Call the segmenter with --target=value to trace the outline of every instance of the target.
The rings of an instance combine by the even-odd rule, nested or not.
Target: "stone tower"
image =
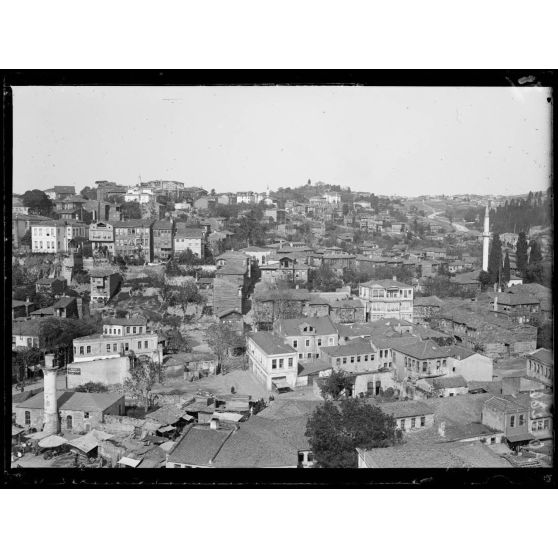
[[[487,204],[485,211],[484,223],[483,238],[483,262],[482,267],[483,271],[488,272],[489,248],[489,241],[490,237],[489,230],[489,204]]]
[[[56,434],[60,432],[60,424],[58,412],[57,401],[56,382],[57,372],[54,366],[54,354],[45,354],[45,366],[43,371],[44,375],[44,432],[48,432],[50,434]]]

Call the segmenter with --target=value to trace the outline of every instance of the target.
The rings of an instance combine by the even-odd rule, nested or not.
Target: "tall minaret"
[[[490,237],[489,230],[489,204],[487,204],[485,211],[484,223],[483,238],[483,262],[482,267],[483,271],[488,272],[489,248],[489,241]]]
[[[45,366],[43,370],[44,378],[44,432],[48,432],[50,434],[56,434],[60,432],[60,424],[58,412],[57,402],[56,383],[57,371],[54,365],[54,354],[45,354]]]

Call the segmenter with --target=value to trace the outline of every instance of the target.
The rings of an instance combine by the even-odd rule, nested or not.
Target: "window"
[[[281,358],[279,360],[279,368],[283,368],[284,366],[284,360],[285,359]]]
[[[543,423],[543,429],[545,429],[545,430],[549,428],[549,419],[545,419]]]
[[[111,352],[111,346],[110,344],[106,344],[106,350],[107,352]]]
[[[510,418],[510,427],[512,427],[512,429],[515,425],[515,415],[512,415]]]
[[[446,365],[446,361],[447,362],[445,358],[442,362],[442,364],[445,368]]]
[[[288,366],[289,368],[293,367],[293,359],[294,358],[290,357],[288,359]]]
[[[370,361],[374,361],[375,357],[374,354],[371,354],[370,357]]]
[[[416,424],[416,418],[414,417],[412,418],[411,419],[411,428],[415,428]]]
[[[113,345],[113,352],[117,352],[117,345],[115,342]]]
[[[277,367],[277,361],[278,360],[274,359],[272,361],[272,369],[276,369]]]
[[[85,347],[81,346],[80,345],[79,350],[80,355],[83,355],[84,353],[84,348]]]
[[[317,343],[318,346],[321,346],[322,344],[322,339],[320,338],[318,338]]]
[[[420,426],[423,427],[425,426],[425,416],[421,416],[420,419]]]
[[[90,354],[91,352],[91,346],[87,346],[86,349],[87,354]]]
[[[88,412],[84,412],[84,419],[89,419],[90,417],[90,413]]]
[[[144,343],[144,348],[147,349],[148,347],[148,340],[145,340]]]
[[[347,362],[347,357],[343,357],[343,364],[346,364]]]
[[[401,419],[400,424],[400,426],[401,430],[405,430],[405,421],[406,423],[405,419]]]
[[[519,417],[519,426],[523,426],[525,421],[525,416],[522,414],[520,414]]]
[[[32,346],[32,339],[33,338],[29,337],[27,339],[27,346],[30,347]]]
[[[364,355],[364,361],[367,362],[368,360],[368,355]]]
[[[303,354],[301,353],[299,353],[298,357],[300,358],[298,359],[303,359]]]
[[[128,325],[126,328],[126,331],[129,335],[130,331],[130,327]]]
[[[125,350],[128,351],[129,349],[129,343],[125,343]]]
[[[332,337],[330,337],[328,341],[329,346],[330,345],[333,345],[334,343],[334,338]]]
[[[305,346],[308,347],[310,346],[310,341],[311,340],[307,339],[305,341]]]
[[[426,361],[422,363],[422,371],[425,372],[427,371],[427,363]]]
[[[141,341],[139,341],[137,342],[138,348],[139,349],[141,349]]]
[[[298,346],[298,342],[297,340],[293,340],[293,348],[297,348]]]
[[[25,425],[27,426],[31,424],[31,415],[30,411],[25,411]]]
[[[311,359],[312,358],[312,354],[311,353],[307,353],[307,359]]]
[[[336,358],[336,364],[339,365],[341,364],[341,358]]]
[[[355,357],[353,356],[350,357],[350,362],[353,363],[355,362]]]
[[[496,442],[496,437],[491,437],[490,440],[490,444],[495,444]]]

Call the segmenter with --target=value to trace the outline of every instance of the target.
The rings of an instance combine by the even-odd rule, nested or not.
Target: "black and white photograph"
[[[376,469],[358,473],[362,483],[378,474],[422,476],[420,470],[497,472],[502,476],[536,472],[552,478],[554,453],[552,91],[544,75],[500,72],[500,85],[404,85],[223,83],[180,85],[13,84],[8,88],[11,119],[11,185],[5,192],[6,277],[5,332],[11,331],[11,352],[5,351],[5,384],[11,392],[11,444],[8,471],[30,478],[43,475],[103,474],[108,468],[121,479],[139,479],[151,469],[182,469],[159,473],[178,483],[196,480],[202,468],[222,479],[229,468],[250,480],[252,470],[296,469],[308,481],[325,469],[337,469],[337,480],[355,475],[340,469]]]

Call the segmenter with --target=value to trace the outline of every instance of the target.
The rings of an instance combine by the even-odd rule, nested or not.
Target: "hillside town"
[[[300,185],[264,191],[220,192],[174,180],[139,181],[131,186],[103,180],[82,188],[56,185],[12,195],[12,467],[89,468],[449,468],[552,467],[553,431],[552,191],[529,192],[522,196],[469,195],[404,197],[386,196],[309,179]],[[354,429],[350,444],[341,431]],[[362,426],[370,421],[370,437]]]

